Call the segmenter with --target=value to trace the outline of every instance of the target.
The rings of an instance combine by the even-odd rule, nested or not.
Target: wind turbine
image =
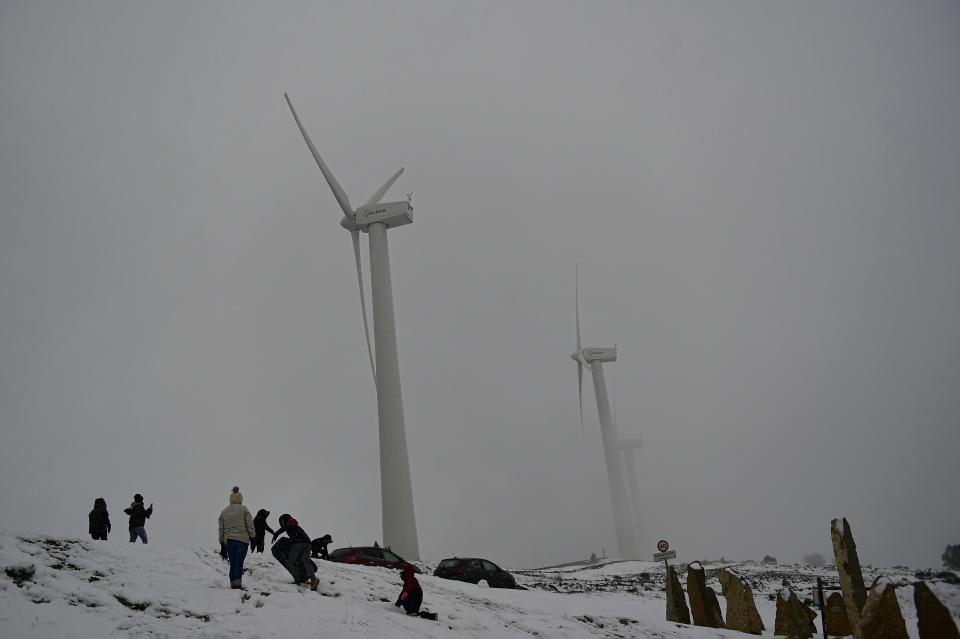
[[[646,546],[646,529],[642,515],[639,485],[635,462],[635,451],[642,447],[641,437],[625,438],[620,440],[620,445],[626,470],[628,490],[629,494],[638,547],[642,549]]]
[[[581,427],[583,414],[582,402],[583,384],[583,366],[589,366],[593,379],[598,413],[613,510],[615,529],[620,557],[626,559],[635,559],[639,557],[623,474],[623,466],[620,459],[619,440],[611,414],[602,365],[617,360],[616,347],[582,347],[580,329],[578,279],[577,275],[575,287],[576,327],[576,350],[570,357],[577,362]]]
[[[412,207],[409,201],[379,203],[383,196],[403,172],[402,167],[361,206],[354,210],[346,194],[323,160],[306,131],[288,95],[284,95],[301,134],[344,214],[340,225],[351,232],[357,271],[366,341],[377,394],[383,543],[409,559],[419,559],[419,552],[405,431],[398,359],[387,236],[387,229],[412,223]],[[375,349],[371,349],[364,294],[359,242],[360,231],[368,233],[369,246]]]

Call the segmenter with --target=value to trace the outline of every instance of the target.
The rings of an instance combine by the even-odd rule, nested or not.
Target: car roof
[[[452,557],[441,560],[442,561],[458,560],[462,561],[477,560],[487,561],[491,563],[496,563],[491,560],[485,558],[477,557]]]
[[[385,550],[399,557],[400,555],[394,551],[389,548],[378,546],[349,546],[347,547],[338,548],[330,552],[336,552],[348,550],[351,551],[378,550]]]

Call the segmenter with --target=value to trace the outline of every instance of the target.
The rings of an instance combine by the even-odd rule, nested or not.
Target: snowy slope
[[[536,588],[520,592],[491,589],[421,575],[426,607],[439,613],[439,622],[403,616],[392,604],[400,589],[399,574],[390,570],[320,562],[321,591],[317,594],[293,585],[288,574],[267,553],[248,558],[244,592],[228,589],[227,568],[214,549],[130,544],[118,535],[106,543],[20,535],[0,531],[0,633],[3,639],[124,636],[139,637],[338,637],[354,634],[370,637],[535,637],[542,638],[631,637],[671,638],[746,637],[738,632],[681,626],[663,621],[665,606],[660,590],[571,588],[579,592],[556,592],[536,586],[557,577],[533,571],[519,574],[517,579]],[[597,579],[634,583],[639,573],[655,574],[656,566],[643,562],[620,562],[565,572],[562,583],[594,585]],[[765,597],[757,596],[765,623],[772,629],[773,606]],[[956,595],[956,586],[939,585]],[[910,620],[910,631],[916,636],[915,622]]]

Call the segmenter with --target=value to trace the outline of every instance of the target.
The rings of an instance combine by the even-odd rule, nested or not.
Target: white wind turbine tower
[[[344,214],[341,225],[351,232],[356,263],[366,341],[377,394],[378,408],[381,495],[383,543],[409,559],[419,559],[419,552],[405,431],[397,349],[387,235],[386,229],[412,223],[412,207],[408,201],[380,203],[381,199],[404,170],[399,170],[362,205],[354,211],[346,194],[319,154],[302,124],[286,92],[286,100],[303,137]],[[368,233],[375,344],[375,367],[367,323],[358,235],[362,231]]]
[[[616,534],[620,558],[635,559],[639,557],[629,503],[627,497],[620,454],[619,440],[611,414],[602,365],[607,362],[613,362],[617,360],[616,348],[582,347],[581,340],[579,314],[578,276],[575,283],[576,326],[577,350],[570,356],[577,362],[580,405],[580,418],[582,427],[583,412],[582,405],[583,366],[589,366],[593,378],[604,453],[611,496]]]
[[[620,440],[620,445],[626,470],[628,489],[638,545],[641,549],[646,547],[646,529],[642,514],[639,484],[635,462],[635,451],[642,447],[641,437],[625,438]]]

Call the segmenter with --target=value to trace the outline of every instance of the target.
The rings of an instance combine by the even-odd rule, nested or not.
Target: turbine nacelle
[[[397,202],[377,203],[357,207],[353,222],[362,229],[371,224],[378,223],[384,224],[387,228],[391,228],[412,223],[412,216],[413,208],[409,201],[401,201]]]
[[[617,354],[616,347],[610,348],[590,347],[586,347],[572,354],[571,358],[585,365],[589,365],[595,362],[605,363],[617,361]]]

